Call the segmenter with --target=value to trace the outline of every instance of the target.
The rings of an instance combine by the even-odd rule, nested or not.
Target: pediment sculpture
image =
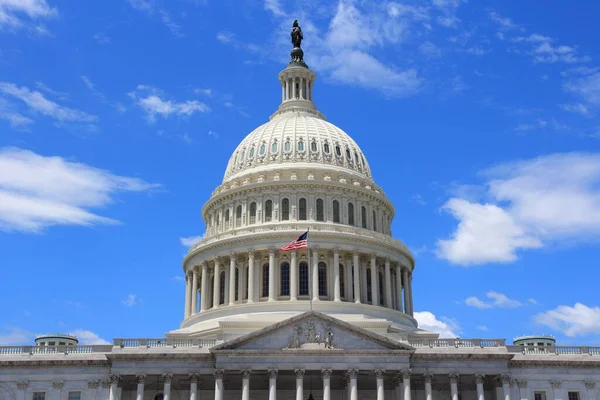
[[[318,329],[316,321],[314,319],[310,319],[303,324],[298,324],[293,327],[292,334],[287,349],[334,349],[333,345],[334,335],[330,325],[326,323],[321,323],[321,329]]]

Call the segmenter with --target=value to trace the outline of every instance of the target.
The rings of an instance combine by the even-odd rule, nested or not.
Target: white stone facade
[[[114,345],[90,346],[74,345],[0,346],[0,400],[248,400],[255,399],[304,400],[310,397],[320,400],[600,400],[600,347],[522,346],[507,346],[503,339],[439,339],[437,334],[419,329],[413,314],[412,280],[416,262],[407,247],[392,236],[390,228],[395,208],[374,181],[364,153],[346,133],[326,121],[312,102],[315,74],[303,64],[293,62],[278,75],[282,86],[282,103],[269,121],[245,138],[232,155],[222,182],[201,211],[207,227],[205,237],[192,247],[182,263],[185,276],[184,317],[180,327],[161,339],[115,339]],[[286,252],[279,249],[309,228],[309,249]]]

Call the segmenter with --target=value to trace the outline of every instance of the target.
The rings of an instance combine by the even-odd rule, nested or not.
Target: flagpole
[[[309,296],[309,300],[310,310],[311,312],[313,308],[312,305],[312,273],[311,254],[311,250],[309,246],[310,228],[311,227],[308,227],[307,232],[307,240],[308,262],[308,274]]]

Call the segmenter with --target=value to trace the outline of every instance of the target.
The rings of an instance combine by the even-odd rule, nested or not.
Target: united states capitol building
[[[268,121],[245,137],[228,160],[223,180],[202,209],[207,234],[190,249],[182,263],[186,281],[183,321],[177,329],[168,332],[165,338],[116,338],[113,345],[79,345],[73,336],[42,336],[29,346],[0,346],[0,400],[321,400],[599,400],[600,383],[600,347],[560,347],[548,338],[524,338],[511,346],[502,339],[474,339],[440,338],[433,332],[420,329],[414,315],[412,280],[417,277],[413,254],[390,232],[395,208],[374,179],[365,154],[349,135],[325,119],[313,101],[316,74],[305,64],[297,32],[291,62],[279,74],[281,103]],[[283,246],[309,229],[308,249],[281,251]]]

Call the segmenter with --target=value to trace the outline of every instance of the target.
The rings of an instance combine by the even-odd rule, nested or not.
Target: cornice
[[[11,361],[0,361],[0,367],[12,367],[43,368],[54,366],[71,366],[78,367],[83,366],[110,367],[112,364],[108,358],[104,360],[90,359],[81,360],[65,359],[46,360],[34,358]]]
[[[159,353],[149,352],[145,353],[135,352],[127,353],[113,353],[109,355],[109,359],[116,361],[131,360],[157,361],[164,360],[173,360],[196,361],[206,361],[212,359],[212,354],[207,352],[199,353],[190,352],[174,353]]]
[[[417,350],[411,357],[411,361],[430,360],[463,360],[467,359],[472,360],[510,360],[515,356],[512,354],[502,353],[498,354],[488,353],[480,353],[476,352],[468,353],[443,353],[442,351],[435,353],[419,353]]]
[[[592,368],[596,369],[600,367],[600,360],[589,360],[591,361],[577,360],[551,359],[545,360],[541,359],[533,360],[524,360],[521,359],[517,360],[511,360],[509,363],[509,367],[514,368],[527,368],[531,367],[542,368],[569,367],[584,368]]]
[[[224,350],[214,350],[213,353],[217,357],[222,355],[239,357],[244,356],[252,357],[274,355],[281,357],[292,357],[296,358],[302,356],[345,357],[355,355],[372,355],[376,356],[387,355],[393,355],[404,356],[408,359],[414,350],[397,350],[387,349],[383,350],[363,349],[337,349],[315,350],[293,349],[264,349],[242,350],[238,349]]]

